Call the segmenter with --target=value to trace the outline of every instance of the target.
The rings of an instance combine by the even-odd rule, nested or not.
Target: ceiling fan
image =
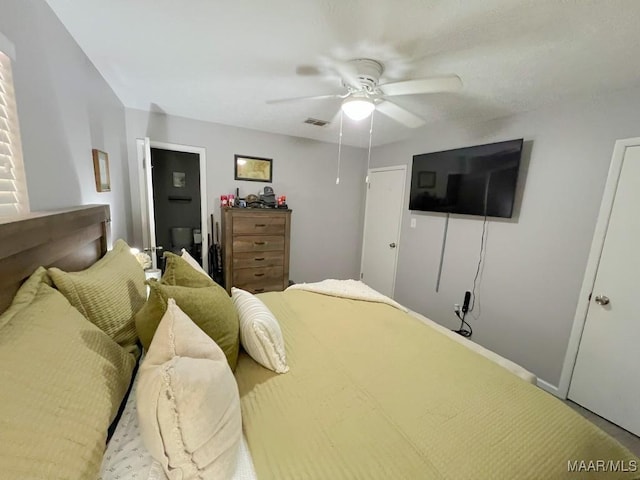
[[[456,75],[418,79],[379,84],[379,80],[384,70],[384,65],[378,61],[366,58],[361,58],[348,61],[331,60],[329,67],[341,76],[343,86],[347,89],[346,93],[290,98],[266,101],[270,104],[308,100],[342,99],[341,109],[346,115],[354,120],[360,120],[366,118],[375,110],[408,127],[416,128],[426,124],[423,119],[388,99],[388,97],[445,92],[454,92],[462,89],[462,80]],[[297,72],[302,75],[313,75],[321,72],[314,67],[303,66],[298,68]]]

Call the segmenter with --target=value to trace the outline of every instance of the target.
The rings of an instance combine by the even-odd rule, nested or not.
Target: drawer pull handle
[[[256,277],[260,277],[266,275],[263,273],[255,273],[254,276]]]
[[[262,227],[266,227],[266,224],[255,224],[255,227],[259,228]]]
[[[254,244],[255,245],[259,246],[260,245],[264,245],[267,243],[264,241],[255,241]]]
[[[259,258],[254,258],[254,261],[264,261],[265,259],[265,257],[257,257]]]
[[[265,289],[263,288],[257,288],[259,289],[254,289],[255,294],[256,293],[259,293],[264,292]]]

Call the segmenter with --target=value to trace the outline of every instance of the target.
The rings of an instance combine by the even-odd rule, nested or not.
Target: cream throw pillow
[[[254,295],[246,291],[236,288],[232,288],[232,300],[238,313],[240,324],[240,342],[251,358],[265,367],[277,373],[286,373],[289,369],[286,359],[285,348],[282,333],[278,322],[266,305]]]
[[[161,321],[140,369],[137,391],[137,407],[142,438],[145,445],[153,457],[161,463],[170,480],[209,479],[230,479],[235,471],[237,453],[241,442],[242,428],[238,388],[225,356],[221,349],[178,308],[174,300],[170,298],[166,312]]]
[[[208,278],[210,279],[209,275],[206,272],[196,260],[195,260],[183,247],[181,257],[183,259],[191,266],[196,270],[204,275]]]

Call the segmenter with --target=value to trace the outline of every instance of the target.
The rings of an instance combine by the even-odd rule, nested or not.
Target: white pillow
[[[286,373],[289,369],[287,363],[283,338],[278,321],[262,301],[249,292],[233,287],[232,292],[232,300],[239,316],[240,326],[240,341],[243,347],[254,360],[269,369],[277,373]]]
[[[183,259],[196,270],[201,273],[210,278],[208,274],[206,272],[196,260],[183,248],[181,251],[182,251],[181,258]]]
[[[231,478],[234,473],[242,432],[240,405],[237,384],[222,350],[170,299],[167,310],[160,323],[140,368],[137,390],[137,407],[142,439],[149,452],[163,467],[169,479],[176,480]]]

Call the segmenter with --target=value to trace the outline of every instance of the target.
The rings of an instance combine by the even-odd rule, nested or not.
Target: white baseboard
[[[546,391],[562,399],[564,399],[565,398],[561,395],[559,390],[557,386],[551,384],[539,378],[537,380],[537,386]]]

